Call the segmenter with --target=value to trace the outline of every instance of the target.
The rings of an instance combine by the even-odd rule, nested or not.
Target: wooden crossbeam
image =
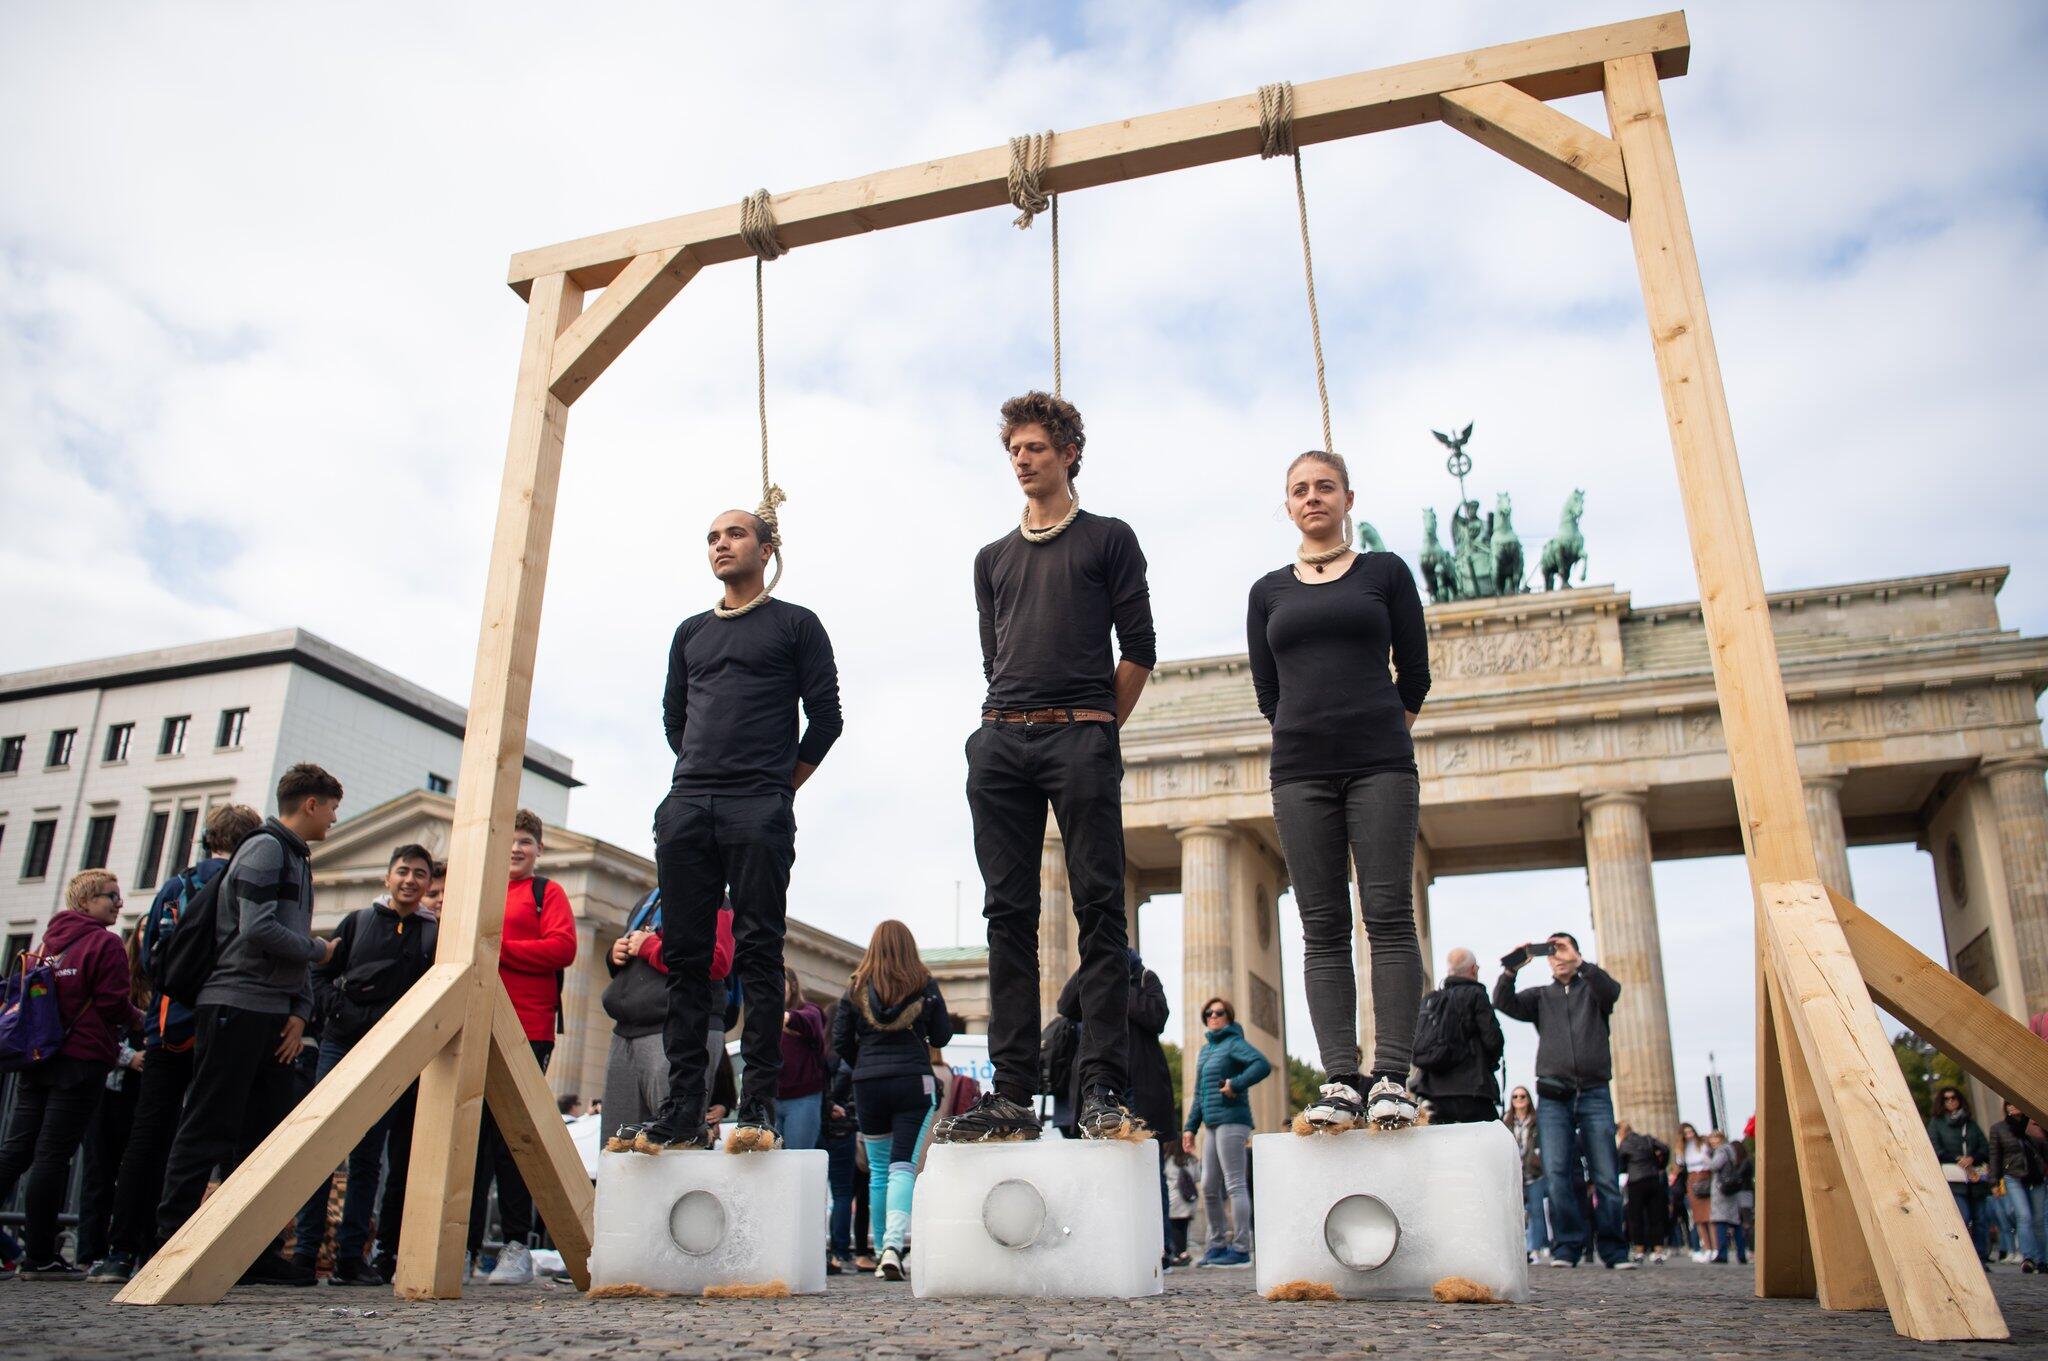
[[[486,1091],[489,1108],[528,1189],[538,1213],[578,1289],[589,1289],[588,1261],[594,1226],[594,1191],[547,1081],[529,1046],[509,998],[500,987],[494,1007]]]
[[[700,265],[687,249],[678,247],[648,252],[633,259],[558,339],[553,351],[550,393],[566,404],[572,403],[623,351],[698,272]]]
[[[2032,1118],[2048,1126],[2048,1042],[1846,899],[1830,890],[1830,900],[1863,978],[1878,1004],[1904,1022],[2003,1098],[2021,1107]]]
[[[1542,101],[1601,89],[1604,62],[1645,55],[1665,78],[1684,74],[1690,54],[1684,14],[1673,13],[1508,44],[1295,86],[1295,140],[1300,146],[1434,121],[1441,115],[1440,95],[1470,87],[1507,83]],[[1006,204],[1009,149],[1001,146],[773,196],[772,207],[782,244],[795,247]],[[1056,134],[1041,183],[1050,192],[1065,192],[1259,154],[1261,143],[1255,93]],[[562,271],[584,288],[608,286],[637,256],[684,248],[704,267],[750,255],[739,234],[739,204],[734,204],[520,253],[513,257],[507,282],[524,296],[532,279]]]
[[[430,1058],[450,1041],[460,1025],[467,968],[442,963],[418,981],[250,1155],[114,1299],[122,1304],[181,1304],[217,1302],[299,1208],[410,1085]]]
[[[1629,211],[1628,189],[1620,150],[1612,140],[1566,114],[1506,83],[1497,83],[1444,93],[1440,98],[1443,122],[1613,217],[1626,222]]]
[[[1824,887],[1815,879],[1761,885],[1772,967],[1782,992],[1784,1017],[1806,1059],[1877,1276],[1897,1331],[1919,1340],[2004,1338],[2007,1329],[1981,1267]]]

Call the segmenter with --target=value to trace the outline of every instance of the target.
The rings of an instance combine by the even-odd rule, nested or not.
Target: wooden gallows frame
[[[1294,137],[1306,145],[1440,120],[1629,226],[1672,440],[1753,889],[1758,973],[1758,1294],[1816,1297],[1823,1309],[1889,1309],[1898,1332],[1920,1339],[2004,1337],[2006,1330],[1881,1027],[1873,998],[2020,1105],[2048,1115],[2048,1045],[1820,883],[1752,528],[1659,83],[1685,73],[1690,48],[1683,14],[1673,13],[1295,86]],[[122,1303],[215,1302],[352,1145],[417,1077],[421,1086],[396,1291],[411,1298],[459,1296],[481,1103],[488,1100],[578,1285],[587,1285],[593,1192],[497,978],[500,915],[568,408],[702,267],[749,258],[738,203],[516,255],[508,281],[529,305],[468,718],[437,963],[121,1293]],[[792,248],[1006,204],[1009,150],[1001,146],[773,197],[779,242]],[[1259,153],[1259,100],[1250,95],[1055,135],[1042,187],[1057,194]],[[1601,91],[1610,130],[1598,133],[1544,101]]]

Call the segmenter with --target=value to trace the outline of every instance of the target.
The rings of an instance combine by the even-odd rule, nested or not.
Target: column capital
[[[1989,756],[1982,759],[1978,773],[1986,779],[2009,772],[2030,771],[2039,777],[2040,772],[2048,771],[2048,751],[2033,749]]]
[[[1229,839],[1235,832],[1229,823],[1199,823],[1170,829],[1177,840],[1184,844],[1191,840],[1212,837],[1220,839]]]
[[[1581,809],[1588,811],[1598,807],[1614,805],[1626,805],[1640,808],[1646,805],[1648,790],[1643,788],[1598,791],[1581,794]]]

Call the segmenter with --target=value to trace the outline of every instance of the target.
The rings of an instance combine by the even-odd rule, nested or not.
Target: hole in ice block
[[[685,1254],[696,1257],[709,1256],[726,1237],[727,1217],[724,1206],[717,1196],[707,1190],[697,1189],[685,1194],[676,1201],[669,1214],[669,1234],[675,1246]]]
[[[1383,1265],[1392,1255],[1400,1240],[1399,1220],[1384,1202],[1372,1195],[1354,1194],[1339,1200],[1327,1213],[1324,1223],[1325,1242],[1331,1254],[1345,1267],[1361,1271],[1373,1270]]]
[[[1019,1249],[1027,1248],[1037,1241],[1043,1229],[1046,1216],[1045,1200],[1039,1191],[1029,1183],[1018,1179],[1008,1179],[994,1185],[985,1197],[982,1212],[983,1224],[992,1239],[1006,1248]]]

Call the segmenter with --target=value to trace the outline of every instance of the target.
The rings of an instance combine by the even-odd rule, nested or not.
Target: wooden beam
[[[589,1289],[588,1261],[594,1229],[594,1189],[560,1113],[556,1099],[529,1045],[508,996],[500,988],[494,1008],[486,1092],[490,1110],[532,1196],[537,1211],[578,1289]]]
[[[701,266],[685,248],[672,248],[636,256],[559,338],[554,349],[550,392],[565,404],[572,404],[687,284]]]
[[[1755,1132],[1757,1168],[1752,1250],[1755,1292],[1759,1298],[1815,1298],[1818,1290],[1801,1180],[1797,1160],[1780,1155],[1797,1137],[1785,1084],[1788,1060],[1798,1052],[1794,1045],[1789,1054],[1781,1049],[1771,996],[1772,987],[1767,958],[1759,952],[1756,971],[1756,1065]],[[1764,927],[1759,898],[1756,913],[1756,945],[1762,951]]]
[[[460,1026],[465,969],[458,965],[437,965],[407,992],[251,1154],[114,1299],[122,1304],[185,1304],[218,1302],[297,1210],[410,1085],[430,1058],[450,1040]]]
[[[1812,880],[1764,883],[1762,893],[1773,970],[1783,998],[1785,1018],[1807,1060],[1875,1271],[1898,1333],[1921,1340],[2004,1338],[2008,1332],[1823,885]]]
[[[1628,219],[1628,191],[1620,151],[1612,140],[1513,86],[1501,82],[1441,94],[1442,122],[1619,220]]]
[[[1830,890],[1829,898],[1863,977],[1877,1004],[1903,1021],[2002,1097],[2021,1107],[2029,1116],[2048,1125],[2048,1044],[2011,1016],[1846,899]]]
[[[451,831],[448,877],[436,961],[465,968],[463,1032],[422,1072],[395,1289],[406,1298],[459,1298],[494,1007],[503,990],[497,969],[512,821],[517,803],[544,586],[568,409],[549,389],[554,344],[580,311],[581,291],[555,275],[536,281],[529,304]]]
[[[1603,63],[1637,54],[1653,61],[1663,77],[1685,74],[1690,42],[1682,12],[1661,15],[1296,85],[1295,141],[1305,145],[1434,121],[1440,114],[1439,95],[1469,87],[1507,82],[1539,100],[1600,90]],[[1006,145],[774,196],[772,206],[782,244],[795,247],[1006,204],[1009,155]],[[1256,93],[1056,134],[1042,183],[1051,192],[1070,191],[1258,154],[1260,141]],[[507,281],[523,295],[531,279],[562,271],[585,288],[606,286],[638,255],[683,248],[706,266],[750,255],[739,235],[739,204],[735,204],[521,253],[513,257]]]

